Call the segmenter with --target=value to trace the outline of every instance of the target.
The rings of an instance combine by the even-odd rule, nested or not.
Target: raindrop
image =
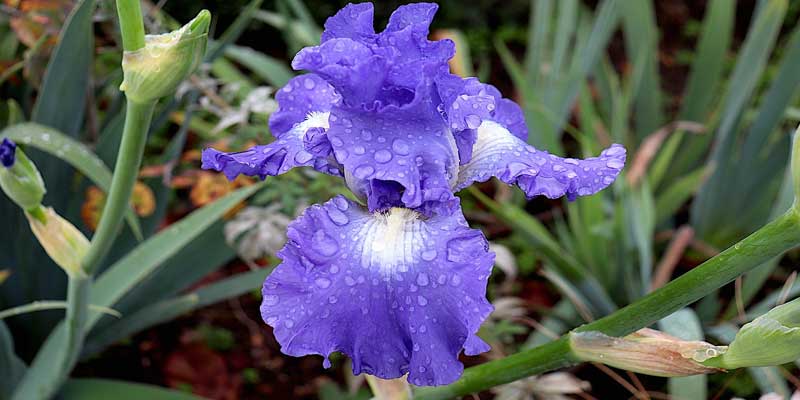
[[[263,297],[263,303],[268,306],[273,306],[279,303],[279,297],[276,295],[267,295]]]
[[[374,173],[374,169],[372,166],[368,165],[365,165],[367,164],[356,167],[353,173],[355,177],[361,179],[365,179],[372,175]]]
[[[392,158],[392,154],[388,150],[382,149],[377,151],[376,151],[374,155],[374,159],[379,163],[385,163],[389,162]]]
[[[311,154],[305,151],[300,151],[294,157],[296,162],[300,164],[303,164],[311,160],[313,157]]]
[[[362,139],[366,140],[370,140],[372,139],[372,135],[371,131],[367,130],[368,129],[364,129],[361,131],[361,135]]]
[[[429,284],[429,280],[428,276],[425,272],[421,272],[417,277],[416,283],[420,286],[425,286]]]
[[[315,279],[315,283],[318,287],[323,289],[327,288],[331,286],[331,282],[330,279],[322,277],[318,277],[320,278]]]
[[[408,143],[402,139],[395,139],[392,144],[392,149],[399,155],[405,155],[409,154],[409,150],[410,150]]]
[[[338,250],[338,245],[335,240],[329,236],[322,230],[317,230],[314,234],[311,240],[311,247],[320,254],[324,256],[333,256]]]
[[[465,117],[466,124],[469,129],[476,129],[480,126],[481,122],[481,118],[477,115],[471,114]]]
[[[621,169],[624,165],[624,163],[618,160],[614,159],[607,161],[606,165],[610,168],[615,169]]]
[[[304,87],[308,90],[310,90],[314,89],[315,85],[315,82],[310,78],[306,78],[304,81]]]
[[[337,225],[341,226],[345,225],[350,221],[346,214],[341,211],[337,208],[329,208],[327,211],[329,218]]]
[[[459,286],[461,283],[461,277],[458,275],[453,275],[450,280],[451,285],[454,286]]]
[[[355,145],[353,149],[353,152],[358,155],[361,155],[365,153],[365,149],[364,146],[359,145]]]
[[[291,319],[286,319],[284,322],[285,327],[291,329],[294,325],[295,324],[293,320]]]
[[[428,304],[428,301],[424,296],[420,295],[417,298],[418,303],[420,306],[424,306]]]
[[[328,299],[328,301],[330,304],[334,304],[338,302],[338,298],[337,297],[332,295]]]
[[[427,261],[431,261],[435,259],[437,255],[437,254],[436,250],[427,250],[422,253],[421,256],[423,260]]]

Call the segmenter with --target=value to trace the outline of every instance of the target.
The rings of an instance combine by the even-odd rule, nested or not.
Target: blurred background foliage
[[[461,193],[468,221],[486,233],[499,257],[489,292],[496,309],[480,333],[494,348],[487,355],[464,359],[468,366],[540,344],[580,324],[611,313],[720,252],[789,207],[791,190],[786,172],[792,130],[800,121],[797,94],[800,83],[800,2],[784,0],[633,1],[611,0],[441,1],[432,36],[456,40],[459,51],[451,66],[455,72],[491,83],[523,105],[533,144],[561,155],[590,156],[614,141],[627,146],[630,158],[624,174],[609,191],[573,202],[524,199],[519,192],[492,181]],[[234,150],[270,140],[266,123],[276,105],[271,95],[296,74],[288,65],[296,50],[317,43],[323,21],[344,5],[344,1],[256,0],[196,1],[172,0],[144,4],[148,32],[165,32],[207,7],[215,16],[207,60],[173,98],[164,99],[157,108],[131,213],[99,280],[105,304],[123,314],[123,318],[103,317],[90,333],[76,377],[121,379],[164,386],[211,398],[370,398],[360,377],[351,377],[344,357],[325,372],[317,357],[285,358],[258,314],[261,280],[278,261],[273,254],[283,245],[286,226],[305,206],[345,191],[338,180],[309,171],[295,171],[261,185],[245,177],[229,183],[222,175],[199,170],[199,151],[206,146]],[[0,11],[0,135],[15,138],[38,164],[48,185],[47,203],[90,235],[100,215],[124,120],[119,45],[113,2],[102,0],[3,0]],[[789,395],[800,387],[797,363],[710,376],[666,379],[639,376],[599,366],[586,365],[501,386],[480,398],[664,398],[695,399]],[[717,293],[659,322],[659,328],[681,338],[726,343],[741,324],[800,293],[795,253],[764,264]],[[6,200],[0,202],[0,310],[65,296],[65,278],[33,239],[20,212]],[[64,311],[52,310],[14,316],[0,321],[2,339],[14,348],[23,369]],[[81,398],[115,388],[109,381],[74,379],[64,388],[66,398]],[[376,26],[381,28],[400,1],[376,3]],[[138,286],[119,283],[131,278]]]

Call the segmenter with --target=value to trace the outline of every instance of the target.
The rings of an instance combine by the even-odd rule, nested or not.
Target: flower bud
[[[210,22],[210,14],[206,9],[199,13],[197,17],[178,30],[165,34],[145,36],[145,47],[134,51],[128,51],[124,53],[122,63],[124,78],[119,90],[124,91],[129,100],[135,101],[140,103],[154,101],[160,98],[174,93],[178,85],[194,71],[203,58],[207,44],[207,35]]]
[[[75,226],[60,216],[51,208],[38,207],[35,212],[41,213],[44,218],[35,216],[33,212],[24,212],[27,218],[32,231],[51,259],[67,273],[72,276],[80,276],[84,274],[81,264],[89,248],[89,241]]]
[[[780,365],[800,359],[800,298],[777,307],[742,327],[736,335],[727,352],[719,357],[709,360],[703,364],[727,368],[736,368]]]
[[[46,191],[43,180],[36,167],[21,149],[17,148],[14,142],[5,137],[0,145],[0,186],[9,198],[10,198],[20,207],[24,210],[32,210],[38,208]]]
[[[611,337],[597,331],[570,333],[570,342],[573,353],[581,360],[602,363],[618,368],[649,375],[667,377],[678,377],[717,372],[721,369],[704,365],[702,362],[725,352],[725,346],[716,346],[700,341],[686,341],[655,330],[646,328],[621,338]]]

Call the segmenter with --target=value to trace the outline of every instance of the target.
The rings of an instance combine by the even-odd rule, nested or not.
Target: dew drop
[[[332,295],[328,299],[328,301],[330,304],[334,304],[338,302],[338,298],[337,297]]]
[[[310,90],[314,89],[315,85],[315,82],[310,78],[306,78],[304,81],[304,87],[308,90]]]
[[[418,274],[417,279],[416,281],[419,286],[426,286],[429,284],[429,280],[428,275],[424,272],[422,272]]]
[[[320,254],[324,256],[333,256],[338,250],[338,245],[335,240],[328,235],[322,230],[318,230],[313,234],[311,241],[311,247]]]
[[[331,282],[330,279],[322,277],[318,277],[320,278],[315,279],[315,283],[318,287],[323,289],[327,288],[331,286]]]
[[[422,252],[421,256],[423,260],[427,261],[431,261],[435,259],[437,255],[437,254],[436,250],[427,250],[423,252]]]
[[[624,165],[624,163],[616,159],[612,159],[612,160],[607,161],[606,165],[610,168],[615,169],[621,169]]]
[[[365,149],[364,146],[358,145],[357,145],[353,147],[353,152],[358,155],[361,155],[365,153]]]
[[[302,164],[303,164],[309,161],[313,158],[312,154],[309,153],[305,151],[301,151],[296,154],[294,158],[297,163]]]
[[[375,171],[373,167],[367,164],[356,167],[353,173],[355,177],[361,179],[365,179],[372,175]]]
[[[268,306],[273,306],[279,303],[279,297],[276,295],[267,295],[263,297],[263,303]]]
[[[329,217],[336,225],[343,226],[345,225],[350,221],[346,214],[341,211],[337,208],[329,208],[327,211]]]
[[[382,149],[377,151],[376,151],[374,155],[374,159],[379,163],[386,163],[392,160],[392,154],[388,150]]]
[[[420,306],[424,306],[428,304],[428,300],[424,296],[420,295],[417,297],[417,301]]]
[[[409,154],[410,148],[408,144],[405,140],[401,139],[395,139],[392,144],[392,150],[399,155],[405,155]]]
[[[481,118],[477,115],[473,114],[470,114],[465,117],[466,124],[469,129],[476,129],[480,126],[481,122]]]
[[[291,329],[294,325],[295,324],[293,320],[291,319],[286,319],[284,322],[284,326],[287,328]]]

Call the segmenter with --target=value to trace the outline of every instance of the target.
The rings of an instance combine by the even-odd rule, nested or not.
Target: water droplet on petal
[[[303,164],[309,161],[313,158],[312,154],[309,153],[305,151],[299,151],[295,156],[295,161],[299,164]]]
[[[392,158],[392,154],[388,150],[382,149],[377,151],[376,151],[374,155],[374,159],[379,163],[385,163],[389,162]]]
[[[462,281],[460,276],[456,274],[451,277],[450,282],[452,286],[458,286],[461,284],[461,280]]]
[[[417,277],[416,283],[420,286],[425,286],[429,284],[429,280],[428,276],[425,272],[421,272]]]
[[[392,149],[399,155],[405,155],[409,154],[410,148],[408,144],[405,140],[401,139],[395,139],[392,144]]]
[[[286,319],[284,322],[284,326],[287,328],[291,329],[294,325],[295,324],[293,320],[291,319]]]
[[[315,82],[310,78],[306,78],[304,81],[304,87],[308,90],[310,90],[314,89],[315,85]]]
[[[418,303],[420,306],[424,306],[428,304],[428,299],[421,295],[420,294],[417,298]]]
[[[341,226],[345,225],[350,221],[346,214],[341,211],[337,208],[329,208],[327,211],[329,218],[337,225]]]
[[[338,246],[337,242],[323,231],[319,230],[313,234],[311,241],[311,247],[320,254],[324,256],[333,256],[338,250]]]
[[[465,121],[469,129],[476,129],[480,126],[481,122],[481,118],[477,115],[474,114],[470,114],[465,117]]]
[[[614,159],[607,161],[606,165],[610,168],[615,169],[621,169],[624,165],[624,163],[619,160],[615,159]]]
[[[358,155],[361,155],[365,153],[365,149],[364,146],[358,145],[357,145],[353,147],[353,152]]]
[[[315,279],[315,283],[318,287],[323,289],[327,288],[331,286],[331,282],[330,279],[322,277],[318,277],[320,278]]]
[[[356,167],[353,173],[355,177],[361,179],[365,179],[371,176],[374,172],[375,171],[373,167],[367,164]]]
[[[364,129],[361,131],[361,135],[362,139],[366,140],[370,140],[372,139],[372,135],[371,131],[367,130],[368,129]]]
[[[268,306],[272,306],[278,304],[280,298],[276,295],[265,295],[263,298],[263,303]]]
[[[427,261],[431,261],[435,259],[437,255],[437,254],[436,250],[427,250],[423,252],[422,252],[421,256],[423,260]]]

